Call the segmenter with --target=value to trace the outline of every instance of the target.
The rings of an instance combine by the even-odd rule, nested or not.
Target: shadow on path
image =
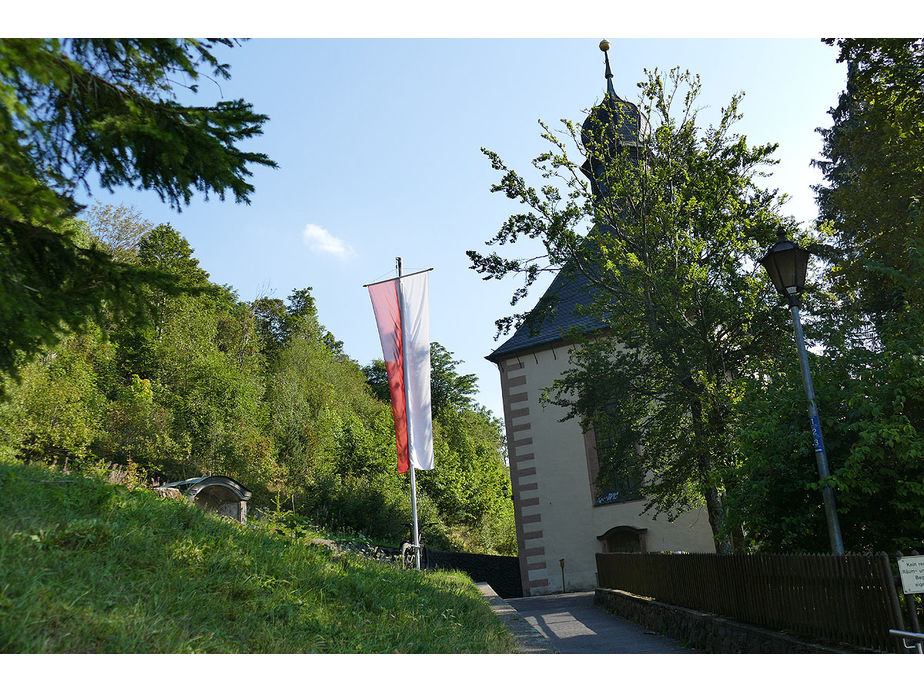
[[[695,654],[694,650],[687,649],[678,642],[608,612],[601,607],[594,605],[594,592],[584,592],[511,599],[505,601],[529,624],[548,639],[551,645],[563,654]]]

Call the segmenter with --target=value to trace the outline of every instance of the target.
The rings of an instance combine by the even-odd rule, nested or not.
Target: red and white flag
[[[430,470],[434,466],[431,409],[430,372],[430,345],[428,272],[420,272],[388,281],[372,284],[368,287],[382,346],[394,417],[399,473],[407,472],[411,464],[415,469]]]

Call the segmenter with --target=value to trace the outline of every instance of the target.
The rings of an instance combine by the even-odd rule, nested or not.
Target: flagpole
[[[411,484],[412,524],[412,545],[414,546],[416,569],[420,571],[420,553],[418,523],[415,468],[410,457],[411,425],[411,417],[406,415],[408,442],[408,456],[410,480]],[[401,313],[402,335],[402,359],[405,369],[407,369],[406,343],[403,326],[405,325],[404,317],[401,308],[403,302],[401,285],[402,269],[402,258],[397,256],[396,260],[398,281],[397,286],[399,313]],[[405,370],[404,384],[405,406],[407,411],[408,393],[408,382],[407,371]]]

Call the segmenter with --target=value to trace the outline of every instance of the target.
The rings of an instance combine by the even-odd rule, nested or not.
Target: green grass
[[[0,461],[0,653],[512,653],[516,647],[467,576],[461,573],[439,571],[418,573],[354,556],[337,554],[307,541],[242,526],[178,500],[161,500],[148,490],[133,490],[93,479]]]

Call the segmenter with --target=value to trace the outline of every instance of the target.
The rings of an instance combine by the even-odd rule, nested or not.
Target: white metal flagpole
[[[411,486],[412,521],[412,545],[414,546],[416,569],[420,571],[420,553],[417,506],[417,502],[415,468],[410,458],[411,424],[411,416],[406,415],[408,441],[409,463],[409,470]],[[404,381],[405,409],[408,405],[408,387],[406,341],[404,333],[405,319],[401,307],[403,303],[401,284],[402,270],[402,260],[399,256],[396,260],[397,268],[397,286],[399,313],[402,327],[402,359],[405,371]]]

